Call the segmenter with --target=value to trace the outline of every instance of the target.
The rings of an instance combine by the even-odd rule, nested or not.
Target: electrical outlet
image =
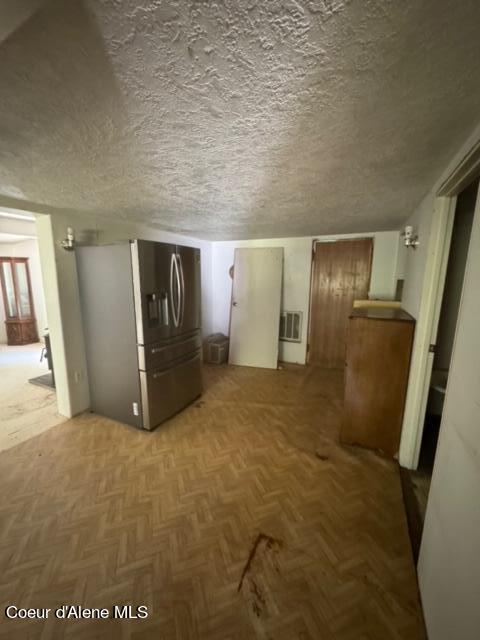
[[[83,380],[85,376],[83,371],[81,370],[79,371],[75,371],[74,374],[74,379],[75,383],[78,383]]]

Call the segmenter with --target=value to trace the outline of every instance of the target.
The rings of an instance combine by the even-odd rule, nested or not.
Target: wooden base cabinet
[[[36,320],[9,320],[5,322],[7,338],[7,344],[11,346],[14,345],[22,345],[35,343],[39,342]]]
[[[415,323],[414,319],[406,312],[397,308],[358,308],[353,310],[349,320],[347,337],[344,417],[340,437],[341,442],[379,450],[393,457],[398,453],[408,379]]]

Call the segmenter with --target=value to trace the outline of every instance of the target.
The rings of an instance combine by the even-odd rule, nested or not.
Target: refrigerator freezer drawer
[[[148,370],[153,368],[157,368],[165,365],[171,361],[181,358],[196,351],[201,348],[202,344],[200,331],[196,331],[174,339],[170,338],[169,340],[145,345],[138,345],[138,352],[139,370]]]
[[[191,356],[179,362],[173,367],[140,372],[143,416],[143,427],[149,430],[153,429],[162,422],[175,414],[186,406],[202,393],[202,362],[201,351],[197,351]]]

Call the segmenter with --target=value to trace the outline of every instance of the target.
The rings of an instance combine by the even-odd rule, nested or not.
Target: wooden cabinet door
[[[348,332],[347,359],[345,377],[345,395],[344,418],[340,436],[342,442],[380,450],[392,456],[398,452],[409,371],[410,358],[413,339],[414,322],[359,318],[350,318]]]

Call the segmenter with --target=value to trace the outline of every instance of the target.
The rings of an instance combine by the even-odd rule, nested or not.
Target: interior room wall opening
[[[434,353],[432,370],[428,392],[425,415],[423,423],[418,469],[407,473],[407,497],[410,492],[412,504],[407,504],[407,508],[410,512],[410,525],[414,555],[418,556],[428,498],[443,410],[455,337],[471,234],[479,188],[479,177],[458,193],[455,207],[450,244],[445,249],[446,270],[444,286],[437,301],[440,310],[435,344],[430,345],[430,350]]]
[[[32,216],[3,212],[0,216],[0,366],[2,382],[0,389],[0,409],[1,415],[0,450],[9,448],[58,423],[61,419],[57,411],[53,365],[50,352],[48,326],[35,220]]]

